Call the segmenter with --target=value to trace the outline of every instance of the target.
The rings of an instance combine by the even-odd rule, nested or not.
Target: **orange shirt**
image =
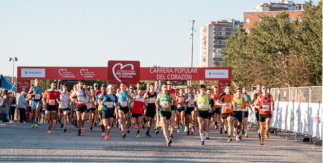
[[[223,113],[233,113],[233,109],[232,104],[234,96],[233,94],[227,94],[223,93],[218,99],[218,101],[221,101],[219,102],[224,104],[224,103],[228,104],[225,106],[221,106],[222,111],[220,112]]]

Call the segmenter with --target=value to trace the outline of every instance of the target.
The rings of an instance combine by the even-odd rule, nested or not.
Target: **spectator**
[[[16,98],[14,96],[14,94],[11,95],[14,97],[13,99],[12,97],[10,111],[11,111],[9,116],[9,120],[10,119],[12,120],[9,122],[13,122],[15,114],[16,106]]]
[[[7,107],[6,105],[7,103],[5,100],[2,105],[0,107],[0,120],[3,122],[9,122],[9,120],[7,118],[7,113],[5,112]]]
[[[21,92],[21,94],[18,99],[18,107],[20,111],[20,121],[21,123],[26,122],[26,116],[25,111],[29,105],[28,105],[26,100],[25,100],[27,93],[26,94],[23,90],[23,92]]]
[[[4,90],[3,93],[3,98],[5,102],[6,100],[6,107],[4,112],[8,115],[10,110],[10,96],[8,90]]]

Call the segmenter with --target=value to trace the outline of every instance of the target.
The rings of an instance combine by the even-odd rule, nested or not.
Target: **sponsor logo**
[[[116,79],[120,82],[122,82],[119,77],[126,78],[132,78],[133,75],[136,75],[136,72],[135,72],[133,64],[129,64],[123,65],[120,63],[118,63],[114,65],[112,69],[113,74]],[[126,67],[127,67],[130,66],[131,68],[131,70],[122,70]],[[120,66],[120,70],[117,70],[117,73],[115,70],[116,66]]]
[[[21,73],[21,77],[35,77],[44,78],[45,76],[45,69],[43,68],[21,68],[21,72],[25,72],[23,73]]]
[[[75,75],[71,72],[66,69],[59,69],[59,71],[58,71],[61,76],[65,78],[75,78]]]
[[[81,69],[80,72],[81,75],[86,78],[92,78],[96,75],[95,74],[94,72],[91,72],[87,69]]]
[[[215,78],[228,79],[229,77],[229,70],[225,69],[218,69],[214,70],[206,69],[205,72],[205,78]]]

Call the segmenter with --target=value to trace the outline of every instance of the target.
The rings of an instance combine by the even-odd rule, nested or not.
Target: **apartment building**
[[[226,42],[226,38],[227,40],[231,34],[237,34],[237,29],[243,27],[243,22],[242,22],[238,20],[231,19],[227,19],[229,20],[225,20],[209,22],[208,24],[202,27],[200,33],[201,33],[200,42],[201,46],[200,47],[200,67],[214,67],[215,65],[219,65],[223,60],[223,58],[220,53],[225,46]]]
[[[250,28],[256,23],[261,21],[262,20],[258,17],[263,15],[270,16],[274,16],[282,11],[286,11],[289,15],[289,20],[290,22],[294,21],[299,18],[302,14],[304,10],[304,8],[303,10],[304,4],[297,4],[291,0],[280,0],[279,2],[275,3],[270,2],[268,3],[263,3],[255,7],[249,12],[244,12],[244,22],[243,27],[246,31],[248,33],[250,32]]]

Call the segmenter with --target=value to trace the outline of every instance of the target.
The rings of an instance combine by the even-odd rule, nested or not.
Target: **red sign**
[[[60,80],[106,80],[107,68],[105,67],[18,67],[17,76],[18,76],[18,80],[31,80],[37,78],[41,79],[42,80],[55,80],[53,79]]]
[[[231,80],[231,68],[200,68],[192,67],[194,68],[180,67],[144,67],[140,69],[141,73],[140,79],[143,80]]]
[[[140,81],[140,73],[141,75],[140,62],[138,61],[108,61],[108,65],[107,78],[109,84],[118,85],[123,82],[127,84],[127,85],[131,84],[135,84]]]
[[[17,92],[22,92],[23,91],[27,93],[28,93],[28,92],[30,88],[30,80],[18,80],[17,85]]]

